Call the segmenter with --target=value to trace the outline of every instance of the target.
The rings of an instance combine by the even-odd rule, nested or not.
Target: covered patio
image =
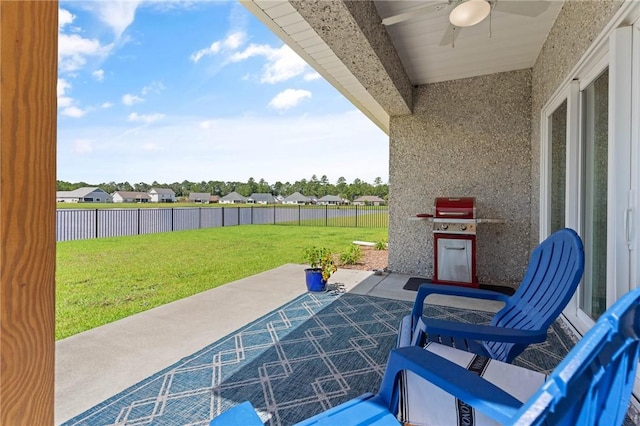
[[[377,275],[369,271],[341,269],[330,279],[330,286],[335,290],[324,293],[307,293],[304,284],[304,265],[287,264],[280,267],[73,336],[56,343],[56,389],[55,424],[98,424],[113,423],[206,424],[207,419],[248,398],[257,406],[268,406],[265,415],[271,417],[270,424],[290,424],[303,418],[301,413],[318,413],[322,404],[333,404],[377,387],[386,363],[389,347],[394,345],[398,318],[410,311],[416,292],[403,289],[410,275],[396,273]],[[571,333],[561,320],[550,331],[548,342],[530,351],[518,361],[524,366],[548,373],[573,344]],[[499,302],[479,301],[435,295],[428,299],[429,304],[441,307],[442,312],[462,312],[475,322],[484,311],[487,319],[503,305]],[[264,341],[251,326],[269,317],[265,331],[270,336]],[[307,392],[319,383],[325,385],[303,398],[296,397]],[[277,366],[291,365],[287,375],[280,375]],[[294,303],[301,300],[304,307],[302,315]],[[327,374],[325,365],[335,366],[336,370]],[[240,395],[234,395],[234,387],[239,387]],[[332,386],[343,381],[343,385],[337,389]],[[260,375],[260,380],[247,379],[256,375]],[[294,380],[297,387],[285,385]],[[322,330],[330,326],[331,330],[326,334]],[[341,351],[340,344],[348,348]]]
[[[390,136],[390,185],[389,268],[396,274],[430,276],[433,272],[433,245],[427,222],[408,220],[428,210],[437,196],[475,196],[478,202],[478,217],[502,219],[502,223],[478,228],[478,277],[481,282],[516,284],[523,273],[531,249],[554,230],[566,226],[576,229],[584,241],[587,257],[584,281],[563,315],[580,336],[608,306],[639,284],[640,272],[639,246],[640,124],[637,118],[640,105],[640,1],[495,1],[490,40],[485,25],[456,32],[455,45],[441,42],[449,29],[448,12],[458,1],[441,2],[442,8],[426,9],[436,2],[400,1],[291,1],[247,0],[241,2]],[[0,424],[50,424],[54,422],[54,357],[59,358],[54,340],[56,127],[57,1],[0,2],[1,124],[0,215],[0,333],[2,368],[0,379]],[[501,5],[537,2],[543,6],[531,16],[514,14]],[[391,292],[392,282],[371,284],[375,291]],[[71,408],[60,416],[73,416]],[[58,375],[57,387],[65,386]],[[95,393],[94,402],[105,396]]]

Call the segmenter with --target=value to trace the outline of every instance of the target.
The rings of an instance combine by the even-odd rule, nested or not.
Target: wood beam
[[[56,171],[56,110],[58,0],[37,0],[13,1],[1,0],[0,5],[0,425],[48,425],[54,422],[55,282],[55,193]]]

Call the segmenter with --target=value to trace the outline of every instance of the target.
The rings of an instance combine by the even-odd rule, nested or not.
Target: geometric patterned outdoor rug
[[[257,409],[266,425],[289,425],[364,393],[377,391],[390,350],[394,347],[399,320],[410,312],[413,303],[362,295],[323,293],[306,293],[263,317],[138,383],[68,421],[64,425],[205,425],[217,414],[243,401],[250,400]],[[574,344],[558,323],[551,326],[547,342],[529,348],[513,363],[549,373]],[[429,305],[425,307],[425,316],[475,323],[488,323],[492,315],[488,313]]]

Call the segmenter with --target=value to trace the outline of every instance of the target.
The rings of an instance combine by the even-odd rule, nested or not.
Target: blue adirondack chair
[[[487,290],[435,284],[424,284],[419,287],[411,314],[401,320],[396,347],[414,346],[423,346],[427,340],[444,344],[502,361],[509,362],[525,350],[528,345],[545,341],[548,328],[566,306],[573,295],[582,276],[584,267],[584,254],[582,240],[572,229],[566,228],[554,233],[542,242],[532,253],[524,278],[515,293],[511,296]],[[423,307],[426,297],[432,294],[436,294],[502,301],[506,304],[493,318],[490,325],[479,325],[433,319],[423,317]]]
[[[526,382],[539,380],[542,375],[514,365],[489,359],[435,343],[430,344],[438,353],[415,346],[394,349],[391,353],[379,392],[375,394],[366,394],[303,421],[297,426],[326,425],[398,425],[400,421],[410,423],[425,423],[434,422],[433,418],[443,418],[439,411],[448,411],[455,417],[466,411],[459,403],[449,404],[438,403],[442,397],[449,397],[472,408],[476,421],[479,415],[501,424],[518,425],[600,425],[615,426],[623,423],[633,387],[640,350],[640,288],[627,294],[602,315],[596,324],[569,353],[542,385],[516,398],[510,391],[519,391]],[[406,418],[402,412],[405,401],[413,388],[401,389],[408,371],[418,377],[418,385],[429,390],[429,397],[421,399],[421,407],[435,400],[421,418]],[[210,426],[235,425],[262,425],[261,421],[250,403],[242,403],[210,421]],[[494,374],[493,382],[481,376],[459,357],[467,355],[486,360]],[[495,385],[508,375],[510,386]],[[437,354],[447,354],[448,359]]]

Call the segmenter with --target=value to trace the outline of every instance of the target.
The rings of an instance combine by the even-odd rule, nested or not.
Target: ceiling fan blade
[[[382,24],[386,26],[392,25],[398,23],[403,22],[410,19],[437,11],[437,7],[444,5],[448,6],[449,2],[446,0],[437,0],[435,1],[429,1],[400,13],[386,17],[382,19]]]
[[[462,28],[456,27],[449,25],[445,31],[441,40],[439,44],[441,46],[453,46]]]
[[[537,17],[548,9],[551,4],[547,1],[517,0],[518,1],[510,0],[496,0],[495,8],[494,10],[512,14],[533,17]]]

